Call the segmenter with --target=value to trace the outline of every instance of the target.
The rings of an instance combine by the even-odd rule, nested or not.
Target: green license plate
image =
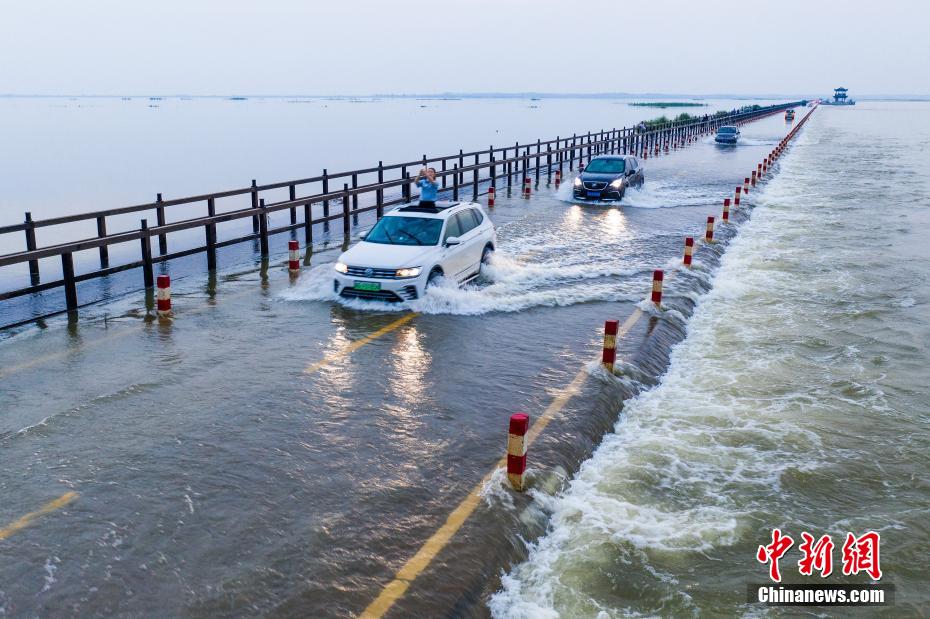
[[[379,291],[381,288],[381,284],[376,282],[368,282],[356,281],[354,284],[354,288],[358,290],[369,291]]]

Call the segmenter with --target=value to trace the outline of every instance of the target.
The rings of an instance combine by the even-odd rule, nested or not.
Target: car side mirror
[[[444,244],[445,247],[456,246],[454,245],[459,245],[461,242],[460,238],[455,236],[452,236],[447,238]]]

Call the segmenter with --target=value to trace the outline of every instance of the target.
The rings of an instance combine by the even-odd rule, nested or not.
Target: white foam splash
[[[526,263],[502,252],[496,252],[478,282],[461,287],[446,279],[441,279],[420,299],[410,302],[392,303],[342,298],[333,292],[332,264],[325,264],[315,267],[303,276],[299,284],[280,293],[279,298],[289,301],[321,301],[334,302],[361,311],[393,312],[412,311],[429,314],[478,315],[493,312],[515,312],[534,307],[564,306],[600,300],[613,301],[630,299],[626,289],[630,284],[614,276],[636,274],[638,269],[622,268],[620,262],[615,260],[598,263]]]
[[[557,192],[553,192],[555,197],[564,202],[575,203],[583,205],[619,208],[644,208],[651,209],[701,205],[715,201],[719,192],[715,193],[712,187],[700,185],[683,184],[674,178],[666,179],[651,179],[647,171],[646,180],[642,187],[628,189],[621,201],[583,201],[575,200],[573,196],[573,178],[569,178],[566,183],[562,184]]]
[[[669,368],[660,385],[628,401],[613,434],[609,434],[562,494],[545,502],[551,513],[549,532],[530,547],[528,560],[502,577],[502,588],[488,602],[493,616],[500,618],[550,617],[588,615],[599,602],[596,587],[588,587],[582,574],[611,571],[618,561],[634,563],[642,570],[639,578],[674,579],[662,571],[663,557],[703,553],[737,543],[749,512],[763,508],[745,497],[754,493],[733,488],[770,488],[777,493],[785,471],[814,469],[824,457],[819,436],[800,423],[807,394],[790,394],[779,397],[753,390],[753,378],[791,361],[791,349],[783,351],[784,359],[772,353],[734,359],[733,350],[751,349],[755,342],[772,336],[764,321],[772,311],[767,295],[778,274],[752,266],[776,252],[763,240],[773,232],[754,217],[723,259],[713,288],[698,306],[687,327],[688,337],[672,351]],[[744,315],[753,300],[759,299],[760,310],[745,321],[732,320],[732,315]],[[678,591],[675,604],[685,608],[690,604],[686,592]],[[613,609],[609,613],[638,614],[644,609]],[[645,300],[638,307],[652,313],[652,304]],[[772,316],[767,319],[784,322],[785,316]]]

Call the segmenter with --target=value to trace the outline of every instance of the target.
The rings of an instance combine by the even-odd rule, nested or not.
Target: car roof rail
[[[417,204],[413,204],[401,207],[396,210],[406,212],[439,213],[448,209],[459,205],[459,202],[437,202],[435,207],[423,206]]]

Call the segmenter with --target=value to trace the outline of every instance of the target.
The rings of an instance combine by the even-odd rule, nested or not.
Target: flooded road
[[[603,321],[630,316],[648,295],[653,268],[678,269],[685,235],[701,236],[706,215],[719,215],[720,202],[788,130],[779,115],[745,126],[741,146],[723,149],[706,140],[646,163],[646,188],[628,195],[623,207],[571,204],[563,189],[541,186],[529,201],[501,192],[492,214],[501,243],[485,281],[467,289],[440,288],[407,307],[336,301],[329,292],[336,245],[318,248],[297,280],[290,280],[281,253],[265,269],[255,262],[209,276],[192,274],[172,281],[174,320],[152,320],[141,293],[83,311],[77,323],[55,318],[43,329],[25,329],[0,343],[0,496],[0,523],[11,522],[69,491],[79,498],[0,541],[0,614],[97,616],[158,614],[164,616],[352,616],[365,608],[503,454],[509,414],[525,410],[533,421],[586,366],[585,380],[531,447],[530,474],[535,491],[520,497],[508,491],[504,475],[494,475],[476,512],[391,610],[392,616],[484,616],[502,571],[526,556],[525,540],[544,534],[548,515],[540,498],[556,494],[616,422],[623,400],[660,375],[700,292],[706,291],[724,244],[699,249],[694,272],[677,272],[666,282],[666,313],[638,321],[618,346],[625,376],[610,378],[591,364],[600,351]]]
[[[495,617],[746,616],[926,616],[930,605],[926,552],[930,509],[927,369],[930,358],[930,277],[928,271],[930,104],[869,102],[853,108],[818,108],[780,166],[779,174],[755,197],[756,209],[724,256],[712,290],[700,303],[660,385],[628,402],[614,428],[564,491],[554,498],[540,497],[541,508],[550,518],[547,534],[532,544],[526,560],[508,571],[490,605]],[[881,535],[881,583],[896,586],[894,608],[770,608],[746,603],[746,584],[767,582],[766,567],[756,561],[757,546],[767,543],[775,526],[801,543],[801,531],[834,537],[834,574],[827,579],[799,575],[797,546],[781,559],[784,583],[869,583],[868,575],[843,576],[841,548],[846,533],[874,530]]]

